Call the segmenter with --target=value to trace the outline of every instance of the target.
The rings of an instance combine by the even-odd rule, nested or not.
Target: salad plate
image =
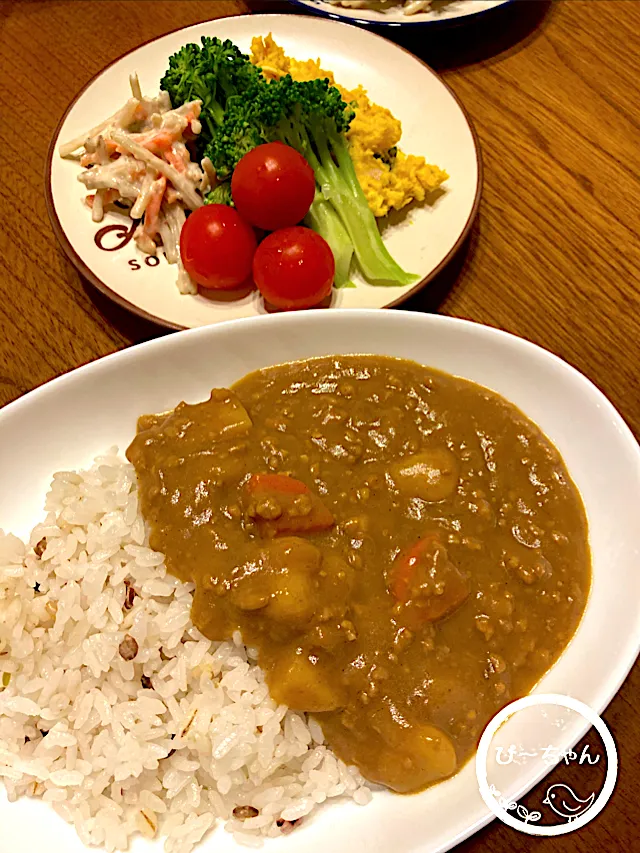
[[[482,167],[477,137],[463,106],[439,76],[410,53],[375,34],[333,21],[287,14],[242,16],[218,19],[173,32],[147,43],[113,62],[87,84],[65,112],[50,143],[45,180],[47,204],[54,231],[68,257],[90,283],[117,303],[140,316],[172,329],[188,328],[266,313],[266,307],[258,291],[217,295],[211,291],[183,296],[176,287],[176,267],[168,265],[163,255],[144,255],[134,243],[132,220],[125,212],[107,211],[102,222],[94,222],[85,201],[86,189],[77,179],[82,171],[77,159],[62,159],[59,146],[94,127],[118,110],[130,95],[129,76],[137,73],[143,94],[155,98],[170,57],[187,43],[199,43],[202,35],[229,39],[248,54],[253,37],[271,35],[288,55],[302,61],[319,59],[322,68],[333,72],[337,82],[351,90],[363,85],[374,103],[390,108],[402,125],[401,148],[445,169],[449,176],[442,189],[421,202],[392,212],[379,223],[385,245],[399,264],[416,277],[413,284],[401,286],[373,286],[354,276],[355,288],[333,289],[331,308],[380,308],[398,305],[430,282],[458,250],[470,230],[479,206],[482,183]]]
[[[387,27],[430,27],[473,20],[500,7],[513,2],[513,0],[434,0],[423,9],[412,11],[416,4],[413,0],[391,0],[387,2],[376,0],[356,6],[345,6],[325,0],[288,0],[295,6],[304,7],[317,14],[333,19],[364,26]]]

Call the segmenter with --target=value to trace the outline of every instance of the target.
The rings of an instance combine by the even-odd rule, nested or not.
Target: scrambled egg
[[[392,208],[399,210],[414,200],[423,202],[427,194],[437,189],[448,177],[447,173],[436,166],[428,164],[423,157],[406,154],[396,148],[402,132],[401,124],[388,109],[371,102],[363,86],[350,91],[336,83],[333,73],[322,69],[319,60],[300,61],[286,55],[269,34],[266,38],[256,37],[252,40],[251,61],[261,67],[266,78],[276,78],[289,73],[295,80],[304,81],[327,77],[332,85],[336,85],[347,103],[353,103],[355,116],[346,135],[349,142],[350,152],[360,184],[375,216],[382,217]]]

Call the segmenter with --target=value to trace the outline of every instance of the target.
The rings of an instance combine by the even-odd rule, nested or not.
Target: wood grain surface
[[[502,8],[480,22],[433,32],[422,31],[401,42],[442,73],[467,107],[481,138],[486,183],[480,216],[469,240],[447,270],[408,307],[469,318],[513,332],[548,348],[584,372],[609,396],[638,436],[640,432],[640,239],[638,235],[640,177],[640,1],[570,0],[553,3],[522,1]],[[51,0],[36,2],[3,0],[0,9],[0,200],[0,406],[78,365],[163,332],[117,309],[87,286],[57,246],[45,210],[43,177],[46,149],[60,116],[77,91],[108,62],[142,42],[176,28],[212,18],[249,12],[245,2],[190,0]],[[466,853],[632,851],[640,838],[640,716],[635,712],[640,695],[640,668],[636,667],[604,715],[616,739],[621,757],[617,790],[603,813],[584,830],[555,839],[532,839],[496,822],[458,848]],[[569,768],[562,779],[580,789],[579,769]],[[253,10],[280,10],[282,3],[251,3]]]

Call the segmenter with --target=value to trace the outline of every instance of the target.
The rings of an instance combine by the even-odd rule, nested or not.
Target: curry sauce
[[[584,506],[558,452],[535,425],[506,400],[478,385],[406,361],[371,356],[319,358],[265,369],[243,378],[230,390],[217,388],[205,403],[179,404],[173,412],[142,417],[127,455],[137,470],[142,510],[151,528],[151,546],[165,554],[167,569],[181,579],[195,582],[192,621],[209,639],[223,640],[239,629],[245,643],[256,647],[273,698],[293,709],[314,713],[334,751],[370,779],[402,793],[418,790],[454,773],[472,752],[487,721],[505,704],[530,690],[566,646],[584,609],[591,576]]]

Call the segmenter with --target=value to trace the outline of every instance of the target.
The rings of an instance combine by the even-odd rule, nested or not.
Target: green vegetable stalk
[[[325,199],[321,193],[317,191],[316,196],[304,221],[308,226],[318,233],[327,241],[333,252],[335,263],[335,276],[334,283],[337,288],[356,286],[349,279],[354,248],[349,235],[332,205]]]

